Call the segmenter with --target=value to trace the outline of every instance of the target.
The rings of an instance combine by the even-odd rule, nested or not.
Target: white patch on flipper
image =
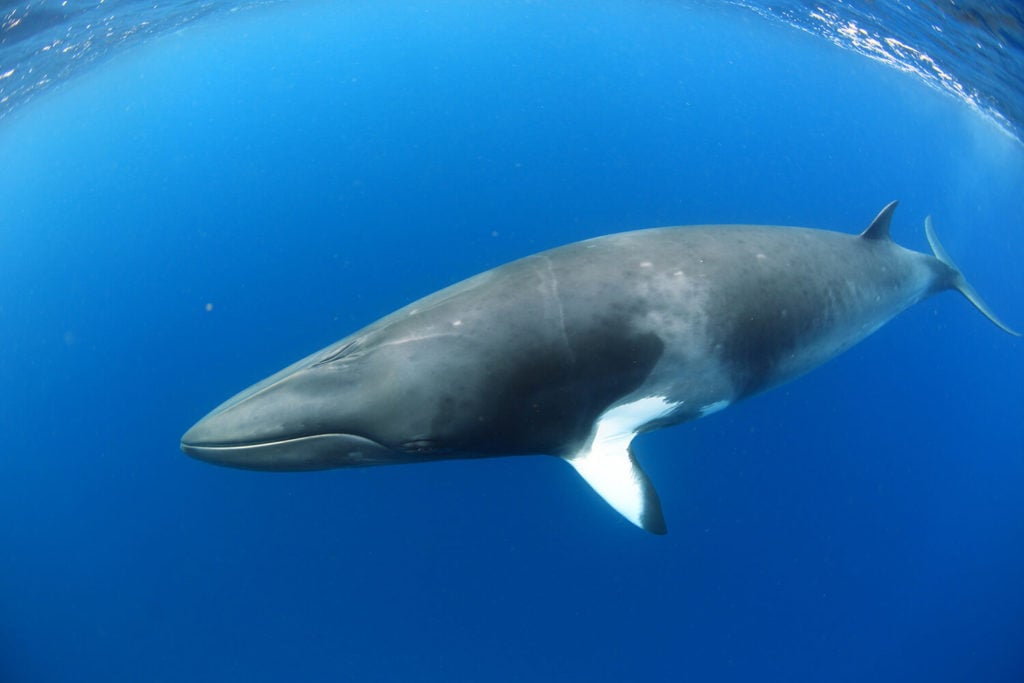
[[[652,396],[640,399],[631,403],[620,405],[609,409],[598,418],[592,439],[592,444],[607,444],[611,447],[627,448],[638,431],[644,426],[671,413],[680,403],[669,403],[665,398]]]
[[[598,418],[591,439],[579,452],[565,458],[598,494],[616,510],[634,524],[654,533],[665,533],[665,526],[656,492],[645,474],[636,462],[629,448],[631,441],[643,427],[670,414],[680,403],[669,403],[664,397],[646,397],[630,403],[613,407]]]

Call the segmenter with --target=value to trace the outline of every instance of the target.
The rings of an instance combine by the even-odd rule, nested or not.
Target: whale
[[[638,434],[702,418],[810,371],[867,337],[907,308],[936,293],[955,289],[1002,331],[1019,336],[986,305],[938,241],[929,216],[924,223],[931,254],[905,249],[890,237],[893,201],[860,233],[761,225],[703,225],[644,229],[592,238],[521,258],[452,285],[400,309],[242,391],[207,414],[185,433],[179,446],[188,456],[219,465],[257,470],[294,471],[524,455],[547,455],[564,459],[612,508],[638,527],[659,535],[668,530],[658,495],[633,453],[632,444]]]

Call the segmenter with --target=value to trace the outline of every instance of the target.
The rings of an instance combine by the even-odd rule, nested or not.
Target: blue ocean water
[[[615,0],[548,3],[486,2],[363,2],[248,5],[244,12],[195,3],[162,8],[172,28],[133,42],[27,96],[0,121],[0,405],[6,442],[0,461],[0,681],[407,681],[411,680],[1024,681],[1024,348],[951,293],[926,300],[841,357],[799,380],[704,420],[640,437],[634,447],[660,493],[671,533],[651,537],[616,516],[562,462],[541,456],[301,474],[254,473],[211,467],[177,451],[183,430],[228,395],[421,295],[513,258],[578,239],[631,228],[688,223],[767,223],[859,232],[890,199],[901,200],[892,231],[900,243],[923,251],[926,214],[972,283],[1009,323],[1023,328],[1024,160],[1009,95],[957,99],[920,78],[739,6]],[[61,14],[47,29],[71,34]],[[963,74],[984,71],[965,54]]]

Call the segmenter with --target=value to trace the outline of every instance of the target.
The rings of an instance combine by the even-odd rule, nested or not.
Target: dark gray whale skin
[[[657,228],[598,237],[523,258],[460,282],[411,304],[245,390],[210,413],[183,435],[181,446],[187,454],[219,465],[266,470],[303,470],[509,455],[548,454],[564,457],[619,511],[638,525],[660,534],[666,530],[657,496],[628,447],[637,433],[695,419],[801,375],[849,348],[908,307],[937,292],[956,288],[1006,332],[1014,333],[991,313],[950,260],[926,223],[933,256],[904,249],[889,239],[893,202],[859,235],[792,227],[721,225]]]

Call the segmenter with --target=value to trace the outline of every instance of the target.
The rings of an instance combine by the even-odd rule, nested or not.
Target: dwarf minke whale
[[[862,340],[905,309],[937,292],[956,289],[1001,330],[1017,335],[983,303],[939,243],[929,219],[924,224],[932,255],[906,250],[889,238],[894,201],[859,235],[803,228],[742,225],[712,225],[647,229],[595,238],[532,255],[472,277],[402,308],[236,395],[195,424],[181,439],[182,451],[199,459],[233,467],[279,471],[425,462],[445,459],[540,454],[562,457],[615,509],[634,524],[654,533],[666,532],[659,497],[631,451],[631,442],[640,433],[700,418],[809,371]]]

